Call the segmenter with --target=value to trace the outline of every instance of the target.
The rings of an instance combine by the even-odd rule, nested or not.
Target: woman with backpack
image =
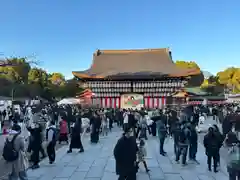
[[[229,180],[233,180],[240,179],[240,140],[237,144],[233,144],[233,145],[230,151],[229,150],[228,159],[227,168],[229,175]]]
[[[21,127],[16,125],[17,126],[13,126],[9,133],[8,137],[6,139],[5,145],[3,151],[3,157],[6,161],[7,163],[7,167],[8,165],[10,170],[11,168],[11,172],[9,175],[9,180],[15,180],[19,178],[19,179],[24,180],[28,180],[27,174],[28,162],[27,156],[25,151],[24,142],[24,137],[20,135],[21,133]]]
[[[47,152],[49,159],[49,164],[53,164],[55,160],[56,155],[55,148],[56,143],[57,139],[57,132],[56,128],[55,123],[54,121],[51,121],[49,126],[46,132],[47,148]]]

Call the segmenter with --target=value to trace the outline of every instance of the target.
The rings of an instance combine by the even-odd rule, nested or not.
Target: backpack
[[[12,162],[18,159],[19,155],[19,153],[16,149],[15,151],[14,142],[18,135],[17,133],[10,142],[7,137],[7,140],[6,138],[5,144],[3,149],[3,153],[2,155],[5,161],[6,160],[8,162]]]
[[[180,143],[184,143],[184,144],[188,142],[190,135],[190,131],[185,128],[182,128],[179,135],[179,141]]]
[[[240,169],[240,147],[238,147],[238,145],[234,147],[233,146],[231,152],[230,150],[229,159],[229,164],[231,168],[236,169]]]
[[[57,133],[55,128],[50,127],[50,128],[47,129],[46,134],[46,140],[48,140],[48,134],[49,130],[52,130],[53,132],[52,142],[54,142],[54,144],[57,140]]]

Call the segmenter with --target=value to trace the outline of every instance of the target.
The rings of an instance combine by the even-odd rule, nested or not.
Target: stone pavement
[[[113,157],[113,149],[116,143],[117,139],[121,136],[121,132],[116,127],[113,132],[108,135],[108,137],[101,137],[99,143],[95,145],[89,142],[89,138],[85,138],[83,142],[85,148],[85,152],[81,154],[74,150],[72,154],[67,154],[66,152],[68,148],[67,146],[62,147],[57,153],[56,163],[50,166],[47,159],[42,162],[40,168],[36,170],[29,170],[28,175],[30,180],[117,180],[117,176],[115,174],[115,161]],[[157,137],[149,137],[149,139],[146,143],[148,153],[146,158],[150,171],[149,175],[144,172],[144,167],[140,165],[140,169],[137,175],[137,180],[227,180],[228,178],[225,165],[222,162],[222,167],[218,173],[208,172],[206,162],[205,152],[203,147],[199,142],[199,150],[197,157],[200,163],[199,165],[190,163],[183,168],[180,164],[176,164],[174,160],[173,145],[172,139],[168,139],[165,144],[165,149],[168,153],[168,156],[164,157],[159,154],[158,140]]]

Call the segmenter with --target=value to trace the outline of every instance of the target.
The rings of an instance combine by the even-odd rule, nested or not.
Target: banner
[[[126,109],[130,108],[131,109],[140,109],[144,107],[144,98],[142,94],[125,94],[121,95],[121,108]]]

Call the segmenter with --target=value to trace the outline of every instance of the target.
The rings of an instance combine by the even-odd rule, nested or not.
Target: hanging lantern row
[[[184,87],[185,81],[180,81],[181,80],[177,81],[163,81],[145,82],[133,82],[133,87],[145,88],[156,87]],[[86,84],[84,85],[93,88],[119,88],[123,87],[123,88],[127,87],[131,87],[131,82],[121,82],[113,81],[115,82],[109,81],[110,82],[105,81],[101,82],[95,81],[97,82],[89,82]]]
[[[144,96],[147,97],[167,97],[171,96],[171,93],[165,93],[167,92],[163,93],[144,93]]]
[[[119,97],[120,95],[120,93],[95,93],[95,96],[93,97]]]
[[[163,81],[156,81],[152,82],[137,82],[133,83],[133,87],[145,88],[156,87],[184,87],[184,83],[181,81],[173,81],[169,82]]]
[[[175,88],[133,88],[133,91],[136,92],[175,92]]]
[[[131,92],[131,88],[93,88],[92,91],[95,92]]]
[[[131,87],[131,82],[109,82],[103,81],[105,82],[88,82],[89,87],[96,88],[109,88],[114,87],[112,88],[116,87],[115,88],[127,87]]]

